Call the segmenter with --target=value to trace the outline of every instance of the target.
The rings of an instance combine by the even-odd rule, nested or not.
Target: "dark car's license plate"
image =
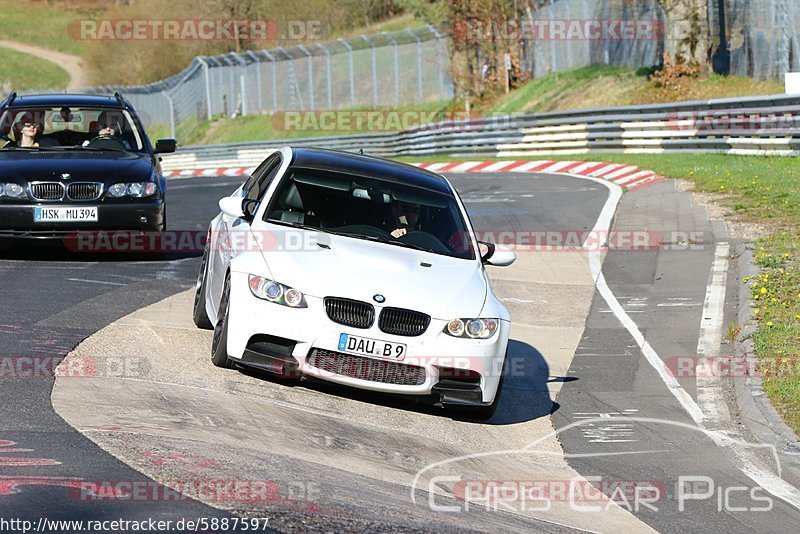
[[[98,216],[97,207],[36,207],[34,213],[34,222],[98,222]]]

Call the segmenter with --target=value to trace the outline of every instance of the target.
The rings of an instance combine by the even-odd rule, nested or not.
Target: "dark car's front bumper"
[[[74,204],[63,203],[15,204],[0,202],[0,239],[47,240],[62,240],[67,236],[80,232],[93,232],[107,230],[129,230],[158,231],[164,229],[165,213],[165,203],[163,198],[153,198],[126,202],[104,203],[103,202]],[[98,206],[98,222],[34,222],[34,210],[36,206],[51,207],[61,206],[77,207]]]

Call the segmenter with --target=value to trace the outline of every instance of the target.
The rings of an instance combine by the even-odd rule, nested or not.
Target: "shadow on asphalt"
[[[428,398],[416,398],[397,395],[390,395],[350,388],[336,384],[306,377],[302,381],[282,378],[253,369],[239,368],[239,371],[246,375],[292,387],[301,387],[355,401],[389,407],[410,412],[414,412],[450,418],[461,421],[487,425],[509,425],[533,420],[549,415],[558,409],[559,405],[550,399],[547,383],[549,378],[549,367],[539,351],[527,344],[511,339],[508,345],[504,384],[497,410],[491,419],[482,421],[469,417],[466,413],[456,412],[433,405],[434,399]]]

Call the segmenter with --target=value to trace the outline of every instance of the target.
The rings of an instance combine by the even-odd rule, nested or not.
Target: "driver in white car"
[[[399,238],[407,234],[409,229],[414,230],[418,220],[421,207],[417,204],[409,203],[398,201],[393,204],[391,208],[393,221],[396,228],[390,232],[393,238]]]

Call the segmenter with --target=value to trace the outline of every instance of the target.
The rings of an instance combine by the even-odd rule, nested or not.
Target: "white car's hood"
[[[310,245],[294,251],[264,250],[264,256],[274,280],[319,298],[334,296],[374,303],[373,296],[379,294],[386,298],[382,305],[411,309],[426,313],[437,320],[477,316],[483,307],[489,285],[480,262],[459,259],[398,246],[358,239],[319,233]],[[318,247],[317,241],[330,248]]]

